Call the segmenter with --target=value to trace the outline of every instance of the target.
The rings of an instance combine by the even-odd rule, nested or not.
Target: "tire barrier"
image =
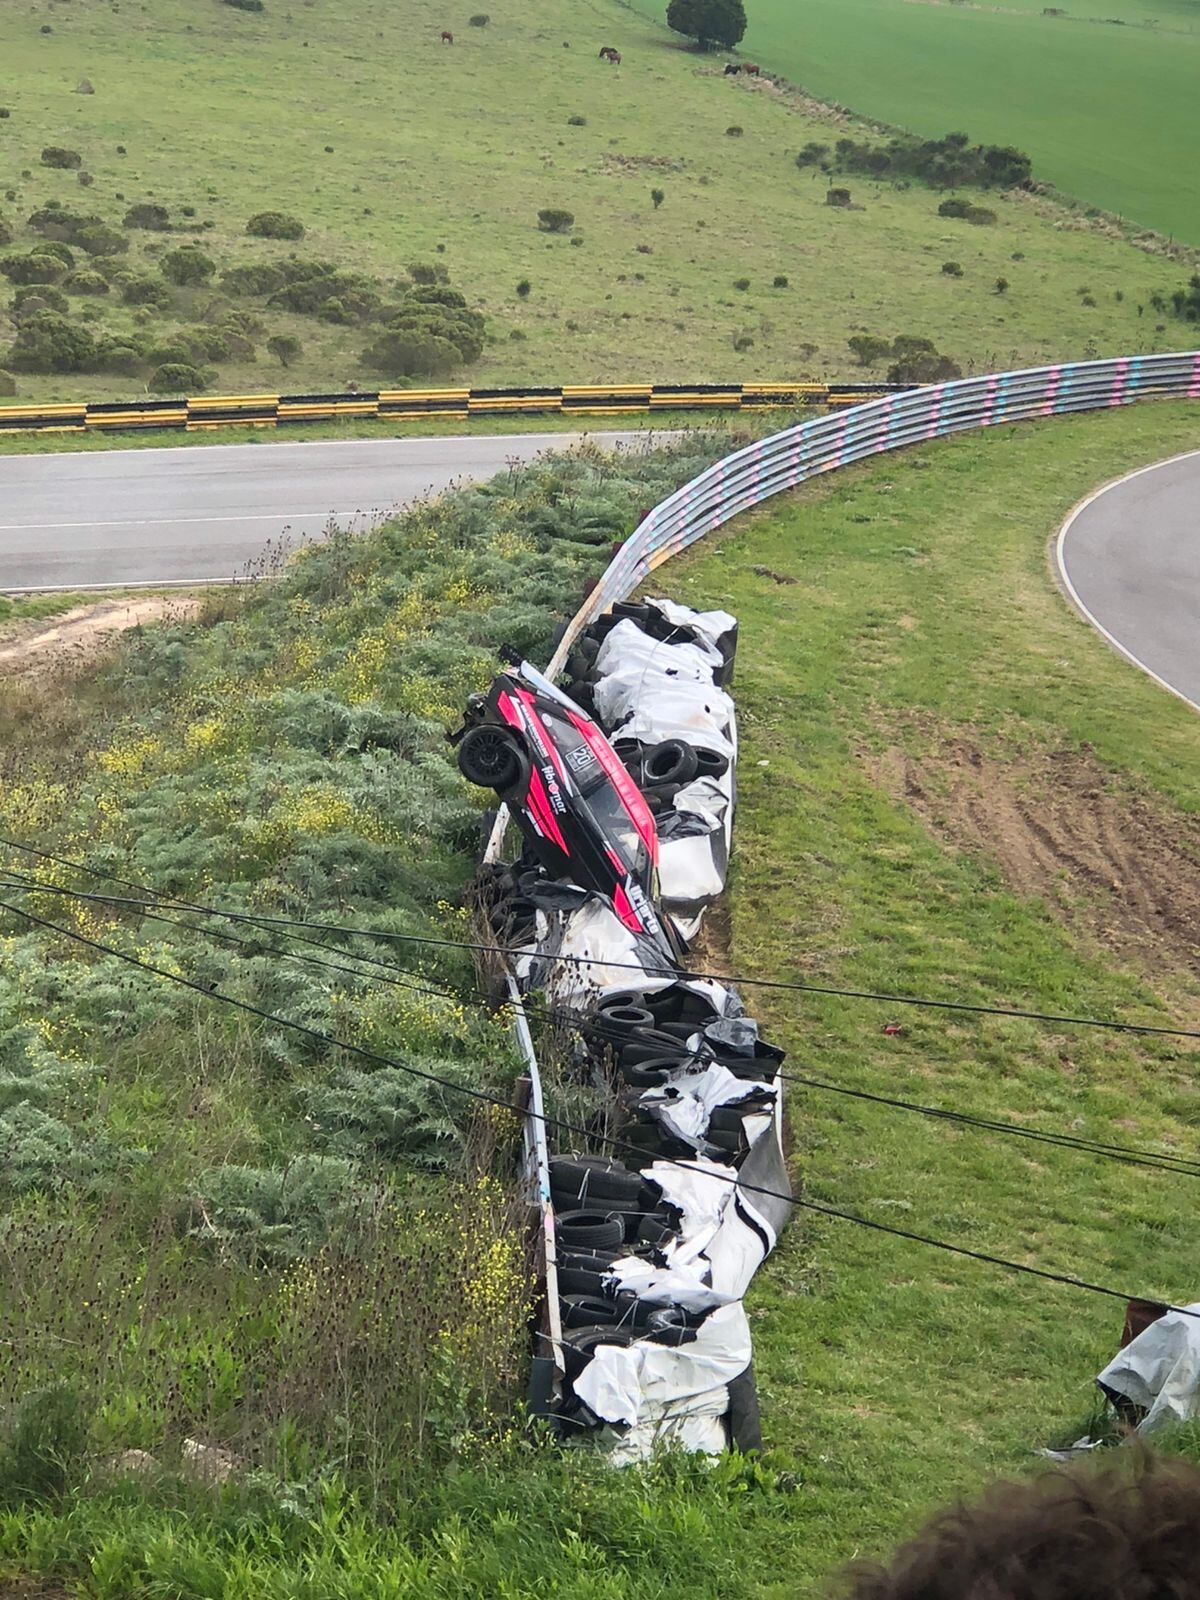
[[[763,383],[739,384],[572,386],[496,389],[395,390],[372,393],[218,396],[65,404],[40,407],[0,405],[0,432],[91,432],[170,429],[193,431],[239,425],[267,427],[352,419],[412,421],[430,417],[461,420],[482,415],[591,415],[683,410],[757,411],[784,407],[843,406],[858,404],[865,396],[895,391],[895,386],[880,384]]]
[[[737,993],[724,983],[687,977],[684,945],[724,887],[733,814],[737,732],[731,683],[736,645],[735,618],[652,599],[618,606],[580,635],[570,659],[566,701],[526,664],[500,679],[457,741],[463,774],[506,795],[520,822],[527,848],[512,865],[485,868],[479,884],[491,931],[505,941],[513,984],[553,1022],[559,1086],[602,1107],[587,1124],[547,1130],[560,1153],[548,1158],[546,1308],[555,1318],[532,1404],[565,1438],[591,1438],[619,1462],[638,1459],[668,1441],[708,1453],[759,1446],[744,1293],[791,1212],[782,1144],[781,1051],[763,1041]],[[591,816],[604,829],[604,850],[626,856],[617,877],[595,865]],[[525,702],[539,719],[527,722],[512,713],[525,681],[542,697]],[[494,697],[504,724],[479,719]],[[513,761],[486,760],[495,746]],[[641,801],[661,800],[656,818]]]
[[[1047,366],[966,379],[883,396],[835,414],[802,422],[721,460],[651,510],[627,539],[563,633],[545,673],[553,679],[562,673],[593,622],[631,595],[657,567],[745,511],[818,476],[884,452],[980,428],[1116,407],[1144,399],[1200,398],[1200,351]],[[610,1366],[636,1345],[637,1331],[622,1327],[565,1327],[561,1295],[602,1295],[613,1289],[608,1250],[562,1254],[556,1234],[555,1196],[580,1199],[585,1192],[568,1169],[565,1182],[551,1165],[540,1068],[523,1005],[523,987],[510,968],[500,975],[513,1005],[516,1042],[526,1064],[524,1148],[525,1169],[538,1219],[538,1240],[546,1291],[534,1357],[530,1393],[534,1408],[543,1411],[595,1361],[595,1351],[608,1347]],[[679,1038],[652,1030],[643,1047],[624,1045],[620,1066],[652,1081],[677,1058]],[[757,1413],[749,1367],[726,1384],[729,1402],[726,1424],[735,1441],[753,1435]],[[507,816],[501,809],[483,857],[495,869],[507,831]],[[772,1188],[785,1187],[748,1159],[739,1170],[739,1181]],[[536,908],[529,904],[507,943],[524,943],[537,928]],[[755,1148],[773,1167],[778,1158],[776,1140],[760,1139]],[[567,1318],[578,1320],[579,1310],[567,1302]],[[639,1225],[652,1229],[653,1210]],[[741,1330],[729,1329],[735,1345]],[[637,993],[624,997],[636,1007]]]

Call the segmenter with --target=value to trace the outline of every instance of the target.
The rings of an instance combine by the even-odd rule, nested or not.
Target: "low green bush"
[[[277,263],[265,263],[245,264],[227,269],[221,275],[220,283],[225,292],[236,297],[253,297],[270,295],[287,281],[283,266]]]
[[[208,385],[206,376],[198,367],[182,362],[166,362],[156,367],[151,374],[148,387],[155,393],[185,396],[191,394],[203,392]]]
[[[168,208],[160,204],[152,202],[142,202],[129,207],[123,218],[123,227],[156,231],[167,231],[170,227],[170,214]]]
[[[53,284],[65,275],[66,266],[58,256],[38,250],[26,255],[12,255],[0,259],[0,272],[14,284],[25,285]]]
[[[574,214],[567,210],[559,208],[543,208],[537,212],[538,225],[541,230],[556,233],[568,232],[574,225]]]
[[[125,304],[163,309],[171,303],[170,287],[159,279],[143,275],[132,274],[121,285],[121,297]]]
[[[6,359],[6,365],[10,370],[37,373],[69,373],[94,370],[97,351],[96,341],[87,327],[52,309],[41,309],[22,322]]]
[[[62,286],[63,290],[70,294],[95,296],[108,295],[110,286],[104,275],[86,268],[71,272],[63,281]]]
[[[940,270],[943,275],[958,278],[963,277],[963,267],[958,261],[948,261],[943,263]]]
[[[297,240],[303,237],[305,230],[303,223],[293,215],[277,212],[260,212],[249,218],[246,227],[247,234],[258,237],[274,239]]]
[[[160,263],[160,272],[172,283],[178,286],[194,286],[206,283],[216,272],[216,263],[196,246],[185,246],[165,254]]]
[[[79,152],[63,147],[49,146],[42,150],[40,159],[44,166],[61,169],[79,169],[82,165],[82,157]]]

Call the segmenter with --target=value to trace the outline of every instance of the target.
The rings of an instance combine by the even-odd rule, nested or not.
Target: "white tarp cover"
[[[1170,1310],[1128,1343],[1096,1378],[1099,1385],[1122,1396],[1147,1413],[1138,1425],[1138,1432],[1148,1432],[1164,1424],[1191,1420],[1200,1414],[1200,1302],[1182,1309],[1196,1314],[1191,1316]]]
[[[607,1281],[654,1307],[675,1307],[703,1318],[692,1339],[676,1346],[641,1337],[626,1345],[601,1343],[573,1384],[574,1395],[606,1426],[592,1432],[616,1463],[639,1459],[667,1441],[714,1454],[728,1447],[729,1384],[749,1369],[752,1343],[741,1297],[775,1239],[775,1229],[736,1188],[737,1168],[699,1155],[683,1163],[650,1160],[642,1170],[681,1219],[677,1234],[660,1246],[655,1261],[631,1255],[614,1262]],[[609,738],[634,737],[648,747],[674,737],[729,759],[720,777],[699,777],[679,791],[660,843],[661,902],[687,939],[695,934],[705,909],[724,889],[734,808],[737,734],[733,701],[713,679],[725,663],[718,641],[734,633],[736,620],[726,612],[698,613],[666,600],[647,602],[688,639],[664,643],[625,617],[603,638],[596,659],[595,703],[598,720]],[[539,905],[533,939],[516,967],[523,985],[540,989],[551,1004],[592,1013],[603,994],[631,990],[650,994],[674,983],[702,1002],[712,1022],[699,1024],[690,1046],[703,1052],[705,1027],[717,1023],[723,1045],[751,1049],[756,1033],[736,992],[712,980],[684,980],[663,969],[663,955],[625,929],[604,897],[588,894],[577,902]],[[665,1125],[695,1137],[705,1134],[713,1109],[764,1091],[762,1082],[742,1079],[711,1059],[711,1051],[696,1066],[641,1097]],[[746,1121],[747,1134],[778,1142],[778,1105],[770,1102]]]

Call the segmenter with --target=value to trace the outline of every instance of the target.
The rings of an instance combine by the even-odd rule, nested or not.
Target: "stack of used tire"
[[[547,1290],[556,1296],[560,1329],[556,1383],[546,1409],[566,1436],[600,1441],[617,1459],[638,1459],[665,1441],[709,1452],[758,1444],[749,1332],[741,1297],[788,1215],[778,1074],[783,1052],[762,1040],[734,990],[722,982],[670,969],[625,929],[604,897],[549,879],[525,859],[494,871],[491,883],[491,927],[508,950],[519,949],[511,967],[521,987],[571,1023],[567,1068],[604,1095],[592,1153],[562,1153],[549,1159],[553,1257],[547,1263]],[[735,803],[736,721],[731,688],[737,624],[726,612],[698,613],[664,599],[616,607],[576,639],[567,662],[566,690],[603,728],[655,814],[660,836],[661,912],[671,917],[685,941],[695,936],[707,907],[724,890]]]

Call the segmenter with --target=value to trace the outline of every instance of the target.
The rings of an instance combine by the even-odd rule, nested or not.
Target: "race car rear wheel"
[[[522,768],[522,755],[511,735],[501,728],[485,724],[469,728],[458,745],[457,756],[460,770],[467,781],[482,787],[490,787],[501,792],[514,786],[520,779]]]

